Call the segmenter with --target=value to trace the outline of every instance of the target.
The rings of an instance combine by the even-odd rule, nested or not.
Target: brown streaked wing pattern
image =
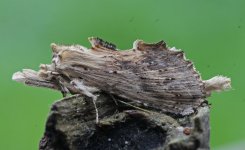
[[[98,47],[98,46],[88,50],[90,52],[80,52],[80,54],[72,54],[72,56],[66,56],[65,52],[60,53],[61,59],[60,64],[57,65],[58,70],[71,78],[82,78],[86,86],[87,85],[96,87],[104,91],[132,101],[140,102],[146,105],[163,111],[177,114],[181,114],[186,111],[194,111],[191,109],[198,107],[204,100],[205,96],[204,85],[199,75],[195,70],[191,61],[185,60],[183,51],[172,51],[166,47],[164,42],[160,42],[155,44],[146,44],[141,41],[139,41],[134,49],[123,51],[110,51],[109,49],[105,50]]]

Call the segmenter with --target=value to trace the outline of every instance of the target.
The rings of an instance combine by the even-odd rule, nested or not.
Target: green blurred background
[[[209,102],[212,103],[211,116],[211,146],[214,148],[238,141],[245,140],[245,97],[244,93],[245,77],[244,63],[245,49],[245,0],[239,0],[140,0],[72,0],[68,1],[56,0],[0,0],[0,116],[0,150],[33,150],[38,148],[38,144],[44,130],[45,121],[52,103],[61,98],[61,94],[51,90],[28,87],[12,81],[11,78],[13,73],[24,68],[29,68],[37,70],[40,63],[50,63],[51,57],[50,43],[75,44],[82,44],[89,47],[87,37],[93,36],[97,36],[114,43],[121,49],[131,48],[132,44],[135,39],[142,39],[148,42],[154,42],[162,39],[166,41],[168,45],[183,49],[187,57],[193,61],[196,67],[201,73],[203,79],[208,79],[215,75],[225,75],[232,78],[233,90],[219,94],[214,94],[209,98]]]

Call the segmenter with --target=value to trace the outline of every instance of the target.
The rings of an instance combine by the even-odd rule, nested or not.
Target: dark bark
[[[205,149],[209,149],[209,110],[208,106],[203,106],[199,107],[197,113],[193,114],[194,115],[179,118],[152,111],[146,111],[138,110],[132,107],[123,105],[119,102],[116,104],[114,100],[108,94],[101,94],[98,98],[97,103],[99,114],[99,123],[95,124],[95,113],[93,104],[91,98],[84,96],[75,95],[61,100],[53,104],[48,118],[46,123],[46,127],[43,138],[41,139],[39,147],[40,150],[108,150],[145,150],[160,149],[175,150],[184,149],[188,150]]]

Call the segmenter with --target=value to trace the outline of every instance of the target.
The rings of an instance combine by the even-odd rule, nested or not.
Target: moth
[[[66,93],[77,94],[83,94],[92,98],[95,104],[99,92],[104,92],[116,96],[124,100],[141,104],[146,107],[168,113],[185,116],[193,113],[196,108],[207,102],[206,98],[210,95],[212,91],[219,91],[227,89],[231,87],[231,79],[223,76],[216,76],[208,80],[202,80],[191,61],[186,59],[183,51],[175,48],[168,47],[164,41],[153,43],[146,43],[141,40],[137,40],[133,43],[133,47],[128,50],[120,50],[116,48],[115,44],[110,43],[98,38],[91,37],[89,40],[92,45],[90,49],[80,45],[72,45],[68,46],[64,45],[51,44],[53,58],[50,64],[42,64],[38,72],[32,70],[26,69],[13,75],[13,80],[22,82],[28,85],[49,88],[61,91],[65,97]]]

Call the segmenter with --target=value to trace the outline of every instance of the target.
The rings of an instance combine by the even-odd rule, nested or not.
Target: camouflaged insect
[[[100,91],[110,94],[128,102],[133,102],[147,108],[178,115],[188,115],[194,112],[197,107],[206,102],[206,98],[210,95],[211,91],[219,91],[230,88],[230,79],[222,76],[217,76],[211,79],[203,81],[190,60],[186,60],[184,52],[175,48],[167,47],[166,43],[162,41],[152,44],[148,44],[140,40],[136,40],[133,44],[133,48],[128,50],[117,50],[115,45],[98,38],[88,38],[93,48],[88,48],[78,45],[67,46],[63,45],[51,44],[53,54],[52,63],[48,65],[41,65],[38,73],[32,70],[24,70],[13,75],[14,80],[30,85],[50,88],[58,90],[62,92],[64,96],[68,93],[75,94],[83,94],[93,98],[95,102]]]

